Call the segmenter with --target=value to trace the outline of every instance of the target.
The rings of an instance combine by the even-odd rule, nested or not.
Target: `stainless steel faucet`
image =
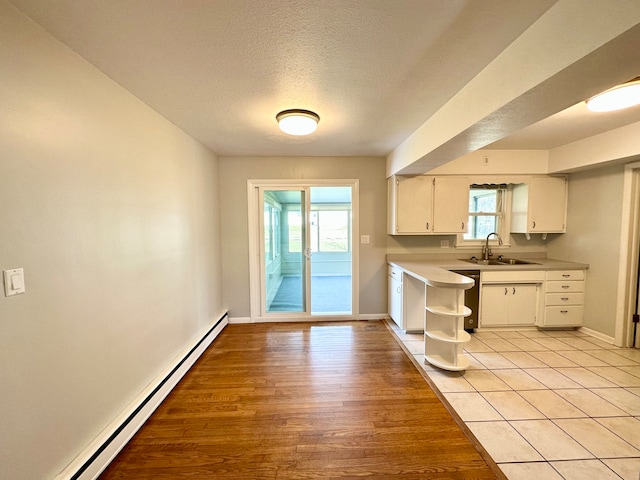
[[[500,236],[497,232],[493,232],[489,234],[488,234],[486,238],[486,242],[482,252],[483,254],[483,260],[489,260],[489,258],[492,254],[492,252],[489,246],[489,238],[493,235],[495,235],[498,239],[498,244],[502,246],[503,242]]]

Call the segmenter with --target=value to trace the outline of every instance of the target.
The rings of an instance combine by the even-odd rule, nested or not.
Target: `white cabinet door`
[[[531,177],[526,184],[519,184],[513,187],[511,229],[511,233],[562,233],[566,231],[567,187],[567,181],[565,177],[552,177]]]
[[[567,182],[565,178],[561,177],[533,177],[531,180],[530,203],[530,233],[543,232],[549,233],[565,231],[565,225],[567,194]]]
[[[483,285],[481,288],[481,306],[479,322],[480,327],[489,326],[505,326],[509,324],[509,293],[507,285],[495,284],[497,285]]]
[[[433,216],[434,233],[466,233],[469,214],[469,179],[466,177],[435,177],[434,187]]]
[[[514,284],[509,287],[509,293],[510,297],[509,304],[509,325],[535,325],[538,301],[538,286],[535,284]]]
[[[424,234],[433,232],[432,204],[433,194],[433,177],[429,176],[424,176],[404,177],[396,176],[395,195],[395,234]]]
[[[480,327],[495,326],[514,326],[535,325],[538,308],[538,284],[490,284],[481,286],[481,302]]]
[[[388,278],[389,281],[388,288],[389,315],[399,327],[404,328],[403,324],[402,291],[402,283],[400,280],[389,275]]]

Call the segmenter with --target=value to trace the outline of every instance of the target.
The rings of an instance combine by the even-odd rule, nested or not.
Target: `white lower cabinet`
[[[402,303],[403,303],[402,280],[402,271],[390,266],[388,268],[388,303],[389,315],[396,324],[402,328],[403,312]]]
[[[480,322],[482,326],[512,326],[535,325],[537,313],[539,284],[497,284],[495,285],[484,285],[482,291],[482,313]]]
[[[402,269],[389,265],[388,268],[388,304],[389,314],[393,321],[405,332],[423,332],[424,315],[423,308],[424,300],[424,283],[417,280],[410,276],[403,273]]]
[[[540,301],[540,291],[544,278],[544,271],[493,271],[491,272],[483,272],[481,276],[481,289],[479,327],[534,326],[538,316]]]
[[[583,322],[584,310],[584,302],[585,270],[559,270],[546,272],[544,314],[538,324],[541,327],[572,327],[581,326]]]

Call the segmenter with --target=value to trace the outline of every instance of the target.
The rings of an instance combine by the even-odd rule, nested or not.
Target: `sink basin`
[[[537,265],[537,263],[529,261],[519,259],[511,258],[499,257],[499,259],[492,259],[486,260],[474,258],[468,259],[462,259],[463,261],[479,265],[499,265],[503,266],[512,265]]]
[[[532,264],[537,265],[537,263],[529,261],[527,261],[519,259],[511,258],[507,258],[503,257],[497,261],[504,263],[502,264],[515,265],[523,265]]]
[[[480,265],[504,265],[505,263],[495,260],[491,259],[487,260],[479,259],[462,259],[463,261]]]

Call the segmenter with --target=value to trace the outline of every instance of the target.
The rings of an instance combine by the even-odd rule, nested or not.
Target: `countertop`
[[[450,270],[510,271],[565,270],[588,269],[588,264],[548,258],[529,258],[522,256],[514,257],[536,263],[513,265],[486,265],[470,263],[460,259],[446,258],[416,259],[409,255],[405,258],[401,255],[387,257],[388,265],[396,266],[408,274],[432,286],[438,287],[453,288],[457,287],[467,289],[472,287],[474,283],[472,279],[454,273]]]

